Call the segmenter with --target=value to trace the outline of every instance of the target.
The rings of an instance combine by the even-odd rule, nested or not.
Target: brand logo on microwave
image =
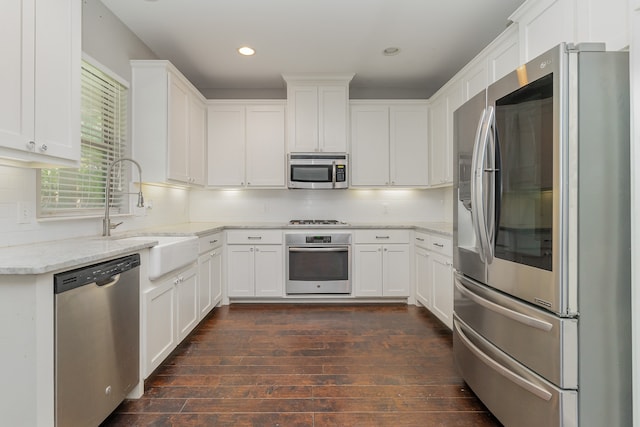
[[[545,68],[549,65],[551,65],[552,61],[551,59],[545,61],[541,63],[540,64],[540,69],[544,69]]]

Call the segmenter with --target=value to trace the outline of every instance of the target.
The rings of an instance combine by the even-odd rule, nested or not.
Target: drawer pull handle
[[[486,365],[507,379],[534,395],[548,402],[553,396],[550,392],[515,373],[502,365],[483,352],[468,339],[457,323],[454,325],[455,331],[462,342],[472,353]]]
[[[218,242],[217,238],[216,240],[209,241],[210,244],[214,244]]]
[[[432,244],[437,247],[442,248],[444,247],[444,244],[434,243]]]
[[[263,238],[260,236],[248,236],[248,239],[251,240],[260,240]]]
[[[497,304],[478,295],[469,290],[457,280],[455,282],[455,288],[466,297],[478,304],[493,312],[525,325],[531,327],[547,332],[551,331],[553,327],[551,323],[523,314]]]
[[[391,237],[389,236],[376,236],[376,239],[388,239]]]
[[[416,237],[416,241],[417,240],[421,242],[424,242],[425,240],[424,238]]]

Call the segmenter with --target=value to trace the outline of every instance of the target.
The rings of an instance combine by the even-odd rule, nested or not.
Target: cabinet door
[[[198,260],[198,299],[199,319],[203,319],[212,308],[213,304],[212,286],[214,278],[212,277],[213,269],[214,252],[213,251],[207,252],[201,255]]]
[[[80,157],[80,97],[81,49],[80,45],[81,23],[81,3],[69,0],[62,1],[4,0],[0,6],[0,54],[5,65],[0,72],[3,88],[0,104],[0,148],[8,148],[7,152],[0,149],[1,154],[21,160],[75,166]]]
[[[205,105],[193,96],[190,97],[189,118],[190,123],[189,130],[188,161],[188,167],[189,183],[194,184],[205,185],[205,179],[206,141],[207,136],[206,123],[207,114]]]
[[[0,55],[3,59],[3,63],[12,65],[0,67],[0,79],[3,83],[2,96],[0,100],[0,146],[24,151],[28,149],[29,141],[34,140],[34,78],[35,56],[34,45],[35,23],[34,15],[35,0],[26,1],[7,0],[0,2]]]
[[[381,105],[353,105],[351,109],[351,156],[350,160],[351,170],[351,186],[384,186],[389,184],[389,110],[387,106]]]
[[[255,296],[254,279],[254,247],[249,245],[227,245],[227,275],[228,297],[250,297]]]
[[[448,125],[447,115],[448,109],[448,97],[446,93],[434,100],[430,107],[429,114],[430,136],[430,155],[429,159],[430,167],[430,185],[440,185],[447,182],[448,169],[451,167],[447,164],[448,159],[447,152],[448,137],[447,139]]]
[[[197,273],[195,268],[191,268],[180,275],[176,284],[177,296],[176,294],[177,308],[177,325],[178,343],[184,339],[195,327],[198,323],[199,317],[199,311],[197,286],[198,286]]]
[[[383,296],[383,274],[382,251],[382,246],[378,245],[354,245],[354,256],[353,260],[354,266],[354,287],[356,296]]]
[[[260,245],[255,247],[254,261],[255,263],[254,269],[255,279],[255,296],[262,297],[283,297],[283,255],[282,246],[276,245]]]
[[[430,310],[432,310],[432,285],[430,252],[420,247],[415,247],[414,255],[415,259],[416,283],[416,299],[423,305]]]
[[[400,244],[396,245],[385,245],[383,249],[383,285],[382,296],[391,296],[406,297],[410,295],[411,271],[410,249],[408,244]]]
[[[285,112],[284,105],[260,106],[246,106],[246,176],[247,186],[285,187]]]
[[[452,328],[453,298],[453,284],[452,267],[450,259],[436,254],[432,254],[431,265],[432,283],[433,289],[432,312],[444,323],[450,328]]]
[[[288,135],[290,152],[313,152],[318,150],[318,88],[315,86],[302,86],[290,86],[288,89],[288,116],[289,130]]]
[[[216,306],[222,299],[222,267],[223,251],[222,247],[220,247],[215,249],[212,253],[212,257],[210,265],[211,269],[210,268],[211,290],[212,308]]]
[[[389,133],[390,157],[390,184],[401,186],[426,186],[428,182],[429,161],[428,154],[428,111],[426,105],[411,105],[401,106],[390,106],[390,129]]]
[[[488,87],[488,69],[486,60],[475,62],[461,77],[463,96],[463,101],[465,102]]]
[[[168,104],[168,153],[167,164],[168,178],[174,180],[187,183],[189,180],[189,155],[188,151],[189,133],[189,110],[190,102],[188,89],[180,80],[170,73],[168,80],[169,89]]]
[[[346,86],[320,86],[318,89],[318,111],[319,115],[318,120],[318,131],[319,151],[328,152],[347,152],[347,131],[348,109],[348,91]]]
[[[176,301],[176,289],[172,279],[146,292],[144,298],[144,304],[143,311],[144,315],[143,346],[144,368],[144,378],[148,377],[174,349],[177,345],[176,336],[175,313]]]
[[[240,105],[208,105],[207,133],[208,149],[208,184],[214,186],[243,186],[245,181],[245,108]]]
[[[36,24],[35,39],[35,151],[39,153],[76,161],[80,159],[80,98],[81,48],[80,44],[81,24],[81,3],[76,1],[38,1],[34,2],[36,8],[35,20]]]

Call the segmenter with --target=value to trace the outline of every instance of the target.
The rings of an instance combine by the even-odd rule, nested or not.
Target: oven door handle
[[[348,251],[348,247],[346,245],[341,247],[289,247],[289,252],[344,252]]]

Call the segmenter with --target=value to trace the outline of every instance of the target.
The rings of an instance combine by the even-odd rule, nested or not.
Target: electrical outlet
[[[26,224],[30,223],[34,215],[34,211],[32,203],[28,202],[17,202],[17,224]]]

